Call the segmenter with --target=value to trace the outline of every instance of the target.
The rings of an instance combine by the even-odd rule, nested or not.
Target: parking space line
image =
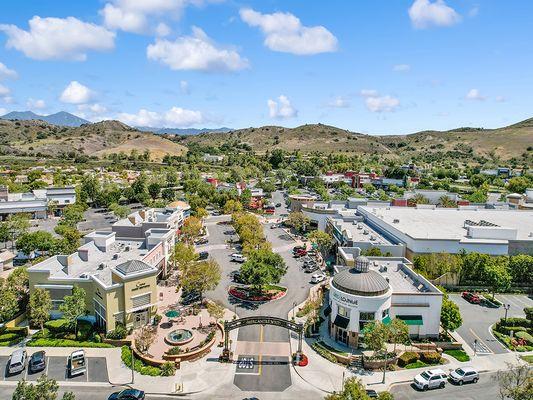
[[[505,300],[504,301],[504,302],[509,303],[514,306],[517,307],[518,310],[521,310],[523,307],[515,301],[517,299],[511,299],[510,297],[506,296],[501,296],[497,296]]]
[[[46,362],[45,373],[48,377],[49,360],[50,357],[48,355],[46,358]]]
[[[514,296],[513,299],[520,303],[525,307],[527,307],[532,306],[524,299],[527,299],[527,297],[523,296]]]
[[[261,375],[262,371],[262,355],[260,351],[258,357],[258,375]],[[260,325],[260,335],[259,342],[262,343],[263,341],[263,325]]]
[[[86,377],[86,382],[88,382],[89,372],[89,357],[86,357],[85,361],[86,367],[85,375]]]

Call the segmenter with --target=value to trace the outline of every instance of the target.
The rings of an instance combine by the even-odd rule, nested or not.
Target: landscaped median
[[[44,325],[44,329],[39,331],[33,335],[26,345],[29,347],[75,347],[98,348],[110,348],[115,346],[107,343],[103,343],[101,337],[90,322],[82,320],[78,321],[77,325],[76,334],[68,325],[67,321],[62,319],[47,321]]]
[[[259,290],[251,286],[230,286],[228,291],[230,295],[240,300],[254,302],[265,302],[279,299],[285,296],[287,292],[287,288],[282,286],[276,285],[265,285]]]

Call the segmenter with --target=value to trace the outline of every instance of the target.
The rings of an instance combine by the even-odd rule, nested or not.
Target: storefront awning
[[[328,317],[330,315],[331,311],[331,307],[329,305],[324,309],[324,313],[325,317]]]
[[[391,324],[392,321],[391,320],[390,316],[388,315],[384,318],[383,318],[382,322],[384,325],[388,325]]]
[[[397,315],[396,317],[399,319],[403,320],[407,325],[423,325],[423,321],[422,316],[418,315]]]
[[[347,328],[349,324],[349,319],[346,318],[339,315],[337,315],[335,319],[334,324],[339,327],[344,329],[348,329]]]

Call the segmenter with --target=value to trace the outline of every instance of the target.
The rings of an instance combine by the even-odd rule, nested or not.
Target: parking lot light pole
[[[474,356],[478,355],[477,354],[477,339],[474,339]]]
[[[293,321],[295,318],[295,311],[297,304],[296,302],[293,302]]]
[[[132,380],[131,382],[133,385],[134,381],[134,358],[133,343],[130,347],[131,353],[131,362]]]
[[[511,306],[510,304],[504,304],[503,306],[505,310],[505,315],[504,319],[506,323],[507,321],[508,310],[509,310]]]

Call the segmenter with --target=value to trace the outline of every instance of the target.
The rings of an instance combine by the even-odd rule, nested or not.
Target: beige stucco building
[[[38,287],[50,291],[53,303],[53,316],[60,316],[59,307],[64,297],[71,294],[74,286],[83,288],[86,292],[86,303],[88,314],[102,330],[107,331],[115,329],[117,323],[122,323],[129,327],[136,327],[148,323],[156,313],[158,300],[157,295],[157,278],[166,274],[166,269],[175,241],[175,230],[169,229],[152,228],[144,232],[144,239],[121,239],[116,237],[116,232],[96,231],[85,236],[83,245],[79,247],[77,252],[69,255],[57,255],[28,268],[30,293]]]

